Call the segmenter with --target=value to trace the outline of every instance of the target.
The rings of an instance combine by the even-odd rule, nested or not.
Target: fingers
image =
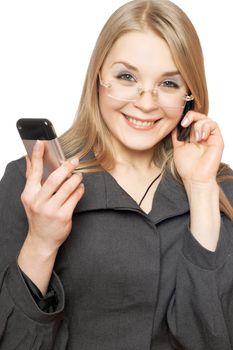
[[[30,236],[39,237],[41,241],[46,242],[51,247],[57,248],[67,237],[71,230],[73,210],[84,193],[84,187],[81,174],[72,174],[75,168],[78,166],[79,162],[76,158],[70,161],[65,161],[59,168],[52,172],[42,185],[41,182],[43,171],[43,161],[44,147],[43,142],[39,142],[33,150],[31,161],[27,158],[27,171],[28,175],[26,185],[22,193],[21,198],[23,204],[27,215],[30,233]]]
[[[209,137],[211,135],[215,133],[220,134],[220,131],[217,123],[203,114],[192,111],[189,111],[184,118],[181,123],[181,125],[185,128],[187,128],[190,124],[194,123],[193,124],[190,136],[190,140],[191,142],[195,142],[206,141]]]
[[[70,197],[75,191],[80,190],[79,188],[81,184],[83,177],[81,173],[75,173],[65,181],[55,194],[53,196],[51,199],[51,200],[57,207],[61,207],[67,200],[68,198],[70,202]]]
[[[76,175],[72,176],[73,172],[78,165],[80,161],[76,158],[69,161],[64,161],[62,165],[59,168],[52,172],[42,185],[41,182],[43,174],[43,156],[45,148],[43,141],[37,141],[32,153],[31,161],[26,157],[27,167],[26,175],[27,179],[26,185],[24,190],[24,194],[23,199],[27,193],[30,193],[30,198],[37,198],[38,203],[45,203],[52,198],[53,198],[55,193],[58,195],[55,197],[56,203],[52,203],[57,208],[62,205],[77,188],[81,184],[82,177]]]
[[[78,165],[80,161],[76,158],[70,161],[66,161],[47,178],[42,187],[41,192],[41,200],[46,200],[52,197],[58,190],[66,180],[67,183],[67,187],[72,186],[68,180],[67,180],[70,176],[71,178],[72,173]],[[61,196],[60,200],[62,203],[62,193]]]
[[[26,174],[28,182],[28,184],[31,184],[40,183],[42,178],[43,172],[43,159],[44,149],[44,145],[42,141],[37,140],[37,141],[33,149],[31,160],[27,159],[27,170]]]
[[[25,156],[26,164],[26,177],[27,179],[30,173],[31,167],[31,162],[28,156]]]
[[[70,195],[69,200],[66,201],[62,207],[64,211],[69,213],[70,211],[72,214],[75,207],[79,201],[82,197],[84,193],[85,189],[83,183],[81,183],[75,191]]]
[[[217,123],[211,120],[206,121],[208,122],[200,123],[194,126],[195,130],[195,140],[197,141],[206,140],[210,136],[211,132],[215,130],[218,126]]]

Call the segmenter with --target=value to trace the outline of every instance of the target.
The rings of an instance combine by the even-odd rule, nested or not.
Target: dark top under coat
[[[85,194],[75,209],[71,234],[59,251],[50,285],[55,292],[58,300],[56,311],[49,313],[42,311],[35,301],[16,263],[17,256],[27,233],[28,226],[26,216],[20,199],[25,183],[25,161],[23,158],[9,164],[0,185],[0,350],[27,350],[31,349],[52,350],[166,350],[176,349],[197,350],[233,350],[233,224],[222,212],[221,219],[221,232],[216,252],[211,252],[202,247],[193,237],[189,228],[189,206],[184,188],[172,176],[167,169],[154,195],[152,210],[147,216],[137,204],[118,184],[111,175],[105,172],[84,175]],[[233,204],[233,181],[225,181],[221,185]]]

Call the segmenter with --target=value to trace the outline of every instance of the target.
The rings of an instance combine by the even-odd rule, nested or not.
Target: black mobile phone
[[[190,100],[192,101],[187,101],[185,104],[179,124],[177,125],[178,133],[178,138],[177,136],[178,141],[185,141],[189,139],[190,135],[190,133],[192,125],[191,125],[186,128],[182,127],[181,123],[184,117],[187,113],[188,111],[193,109],[194,107],[194,100]]]
[[[45,149],[43,158],[44,162],[44,165],[42,181],[43,183],[50,173],[60,166],[65,159],[62,149],[60,145],[54,128],[50,120],[42,118],[22,118],[17,121],[16,125],[21,138],[23,142],[28,155],[31,160],[32,151],[35,144],[37,140],[41,140],[45,141]]]

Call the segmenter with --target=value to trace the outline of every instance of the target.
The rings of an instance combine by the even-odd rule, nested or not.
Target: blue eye
[[[122,80],[129,81],[136,81],[135,77],[131,74],[129,73],[119,73],[117,76],[117,78]]]
[[[176,89],[180,88],[180,87],[177,82],[175,82],[170,80],[166,80],[164,81],[159,85],[162,87],[167,88],[171,88]]]

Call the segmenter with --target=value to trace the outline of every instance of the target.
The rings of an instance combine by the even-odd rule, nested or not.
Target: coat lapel
[[[168,218],[183,214],[184,213],[189,211],[188,201],[184,187],[175,180],[169,170],[166,170],[156,190],[151,211],[148,215],[144,213],[138,205],[124,190],[109,173],[105,172],[90,173],[84,174],[85,194],[78,204],[75,209],[75,213],[79,213],[87,211],[109,209],[127,210],[136,211],[147,217],[156,224]]]
[[[155,193],[152,208],[150,215],[151,219],[156,223],[158,223],[166,219],[180,215],[189,212],[189,205],[188,200],[184,186],[177,181],[173,176],[169,169],[166,169],[164,174]]]

